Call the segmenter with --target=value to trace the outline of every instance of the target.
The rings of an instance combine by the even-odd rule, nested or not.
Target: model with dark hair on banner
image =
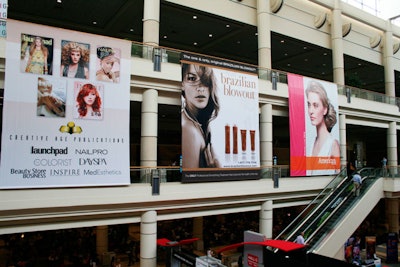
[[[211,134],[209,128],[209,123],[218,116],[219,108],[219,104],[216,92],[216,83],[212,68],[191,64],[184,63],[182,66],[182,152],[182,164],[183,168],[193,168],[220,167],[219,161],[214,157],[214,153],[211,144]]]

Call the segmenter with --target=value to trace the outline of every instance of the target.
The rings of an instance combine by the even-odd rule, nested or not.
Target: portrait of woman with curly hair
[[[60,76],[65,77],[76,78],[89,79],[89,70],[90,48],[90,44],[85,44],[63,40],[62,42],[61,61]]]

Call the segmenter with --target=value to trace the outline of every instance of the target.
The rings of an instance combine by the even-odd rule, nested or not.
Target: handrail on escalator
[[[302,216],[308,212],[307,216],[310,217],[314,214],[320,205],[324,204],[324,203],[334,191],[333,189],[338,187],[342,183],[347,179],[347,173],[346,168],[343,168],[335,177],[307,206],[282,232],[274,239],[281,239],[284,234],[289,233],[289,235],[285,237],[286,241],[293,237],[293,235],[297,233],[300,227],[302,226],[301,221]],[[297,224],[301,225],[292,230],[291,229]],[[316,208],[312,206],[317,203],[320,203]],[[313,212],[312,209],[316,209]],[[322,202],[321,200],[322,197]]]
[[[335,195],[331,202],[324,206],[321,205],[319,206],[324,208],[321,210],[319,209],[315,210],[320,212],[320,214],[314,218],[311,222],[308,222],[306,227],[300,231],[307,233],[311,230],[311,235],[307,234],[305,235],[306,241],[313,237],[318,230],[328,221],[331,216],[335,214],[336,210],[342,206],[346,201],[349,195],[349,193],[346,194],[346,191],[350,191],[351,194],[351,189],[352,181],[349,179],[344,179],[345,185],[343,188],[339,187],[336,188],[341,190],[337,192],[337,190],[334,191]],[[312,228],[317,222],[317,228],[312,230]],[[302,225],[298,228],[300,228],[304,225]]]
[[[310,244],[309,251],[311,251],[315,249],[320,243],[326,235],[321,236],[316,242],[312,242],[315,235],[317,235],[320,230],[328,223],[331,218],[331,217],[335,215],[337,211],[341,210],[341,209],[345,204],[350,203],[347,201],[353,201],[352,205],[357,202],[358,198],[353,198],[349,197],[353,194],[353,184],[351,180],[349,180],[349,186],[345,186],[348,191],[349,192],[345,196],[342,202],[338,204],[338,205],[324,220],[318,227],[310,236],[305,239],[306,243]],[[366,171],[366,176],[363,176],[363,180],[374,178],[377,178],[377,170],[373,170],[373,168],[368,168],[369,170],[366,170],[367,168],[365,168]],[[366,187],[364,186],[363,188],[364,194],[367,192],[369,187],[377,180],[375,179],[372,181],[374,182],[368,183]],[[328,229],[324,229],[327,234],[330,231],[326,231]],[[346,213],[345,212],[341,212],[342,216]]]
[[[318,226],[310,235],[306,237],[305,242],[309,244],[310,244],[310,241],[313,240],[314,237],[326,224],[336,213],[339,209],[341,209],[343,205],[347,203],[347,201],[351,199],[352,198],[350,198],[354,191],[350,190],[349,191],[339,203],[335,203],[337,204],[331,212],[326,216],[326,214],[324,214],[320,217],[324,217],[323,218],[322,222],[321,220]],[[348,190],[350,186],[352,183],[353,182],[349,181],[349,186],[345,186],[347,187],[342,190]],[[312,250],[316,244],[312,245],[314,246],[309,247],[309,250]],[[318,240],[317,243],[318,245]]]

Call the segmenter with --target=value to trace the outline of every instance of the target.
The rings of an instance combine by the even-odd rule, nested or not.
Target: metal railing
[[[141,43],[132,42],[131,55],[133,57],[138,57],[153,60],[153,56],[156,54],[161,57],[161,62],[165,62],[177,64],[180,64],[180,54],[185,51],[164,47],[160,47],[145,45]],[[400,106],[400,98],[391,96],[376,92],[354,87],[342,85],[338,85],[338,93],[347,96],[350,102],[352,97],[354,97],[366,100]],[[287,72],[276,70],[257,67],[259,79],[271,81],[272,85],[272,89],[277,90],[277,83],[288,84]],[[156,49],[158,53],[154,53]]]

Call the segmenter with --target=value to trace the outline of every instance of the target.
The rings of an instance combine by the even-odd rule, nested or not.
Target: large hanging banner
[[[339,120],[337,84],[323,81],[292,74],[288,74],[289,97],[290,155],[291,176],[331,175],[340,172]]]
[[[182,54],[181,60],[182,66],[182,171],[183,175],[182,182],[196,182],[234,180],[259,179],[260,164],[259,155],[259,120],[258,97],[258,79],[256,68],[232,62],[189,54]]]
[[[6,68],[3,117],[0,188],[30,188],[120,185],[130,184],[129,161],[129,133],[130,55],[130,42],[116,39],[12,20],[7,20]]]

